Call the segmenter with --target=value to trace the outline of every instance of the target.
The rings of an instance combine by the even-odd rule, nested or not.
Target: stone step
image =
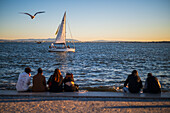
[[[170,92],[163,92],[160,94],[150,94],[144,93],[134,94],[130,93],[116,92],[90,92],[86,91],[72,92],[61,92],[57,93],[47,92],[18,92],[15,90],[0,90],[0,96],[27,96],[44,97],[65,97],[82,98],[123,98],[140,99],[166,99],[170,100]]]

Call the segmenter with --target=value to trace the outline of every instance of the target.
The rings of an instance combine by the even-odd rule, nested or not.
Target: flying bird
[[[36,15],[41,13],[45,13],[45,11],[40,11],[42,12],[36,12],[34,15],[34,16],[28,13],[21,12],[20,14],[25,14],[30,16],[32,20],[33,19],[34,19]]]

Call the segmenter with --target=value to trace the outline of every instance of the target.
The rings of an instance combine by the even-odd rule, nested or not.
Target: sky
[[[66,23],[67,38],[76,39],[82,41],[104,40],[115,41],[170,41],[170,0],[0,0],[0,39],[14,40],[15,39],[41,39],[56,38],[55,33],[63,17],[65,10],[66,12]],[[38,14],[33,20],[27,15],[19,13],[21,12],[25,12],[33,14],[39,11],[45,11],[45,14]],[[70,26],[72,38],[70,34],[69,28]]]

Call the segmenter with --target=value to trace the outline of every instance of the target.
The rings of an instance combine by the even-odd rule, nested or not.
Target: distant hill
[[[116,42],[118,41],[114,41],[104,40],[95,40],[91,42]]]
[[[70,41],[79,42],[79,40],[73,39],[66,39],[66,41]]]
[[[22,39],[10,40],[6,40],[0,39],[0,42],[54,42],[55,40],[55,38],[49,38],[47,39]],[[67,42],[72,42],[70,41],[79,42],[78,40],[74,39],[66,39]]]
[[[55,40],[56,39],[49,38],[47,39],[18,39],[13,41],[17,41],[20,42],[18,41],[24,42],[22,41],[27,42],[36,42],[40,41],[45,42],[51,42]]]
[[[9,40],[6,40],[0,39],[0,42],[4,42]]]
[[[74,39],[66,39],[67,42],[73,42],[71,41],[77,42],[81,42],[81,43],[85,42],[90,43],[170,43],[170,41],[157,41],[147,42],[133,41],[116,41],[102,40],[87,41],[81,41]],[[55,38],[50,38],[46,39],[23,39],[9,40],[0,39],[0,42],[54,42],[55,40]]]
[[[93,40],[95,41],[90,41],[90,42],[103,43],[108,43],[106,42],[111,43],[170,43],[170,41],[155,41],[149,42],[145,41],[147,42],[135,41],[116,41],[102,40]]]

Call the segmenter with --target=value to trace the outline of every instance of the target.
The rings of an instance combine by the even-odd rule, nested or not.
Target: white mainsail
[[[58,28],[56,32],[56,36],[57,35],[54,43],[51,43],[51,46],[49,46],[49,52],[75,52],[75,46],[74,44],[74,48],[70,48],[72,47],[66,45],[66,12],[65,12],[61,23]]]
[[[55,43],[59,44],[60,43],[65,44],[66,43],[65,38],[66,40],[66,12],[65,12],[61,23],[59,27],[59,28],[56,38]]]

